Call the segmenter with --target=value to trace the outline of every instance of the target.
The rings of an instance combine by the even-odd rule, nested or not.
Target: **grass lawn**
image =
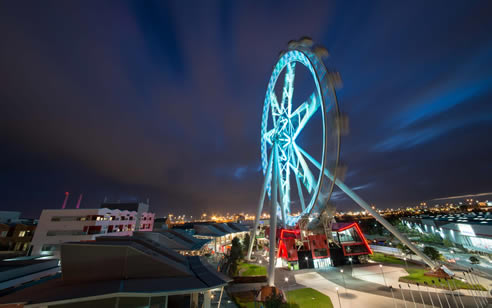
[[[398,264],[403,265],[405,264],[404,260],[402,260],[393,256],[387,255],[381,253],[375,252],[373,252],[373,254],[368,256],[374,261],[383,263]]]
[[[427,276],[423,276],[426,270],[422,269],[414,269],[410,268],[406,270],[409,272],[409,276],[404,276],[399,278],[400,281],[414,284],[418,282],[418,283],[422,285],[426,282],[430,285],[432,285],[432,279],[437,283],[439,278]],[[472,285],[453,278],[450,282],[451,289],[455,289],[452,280],[455,284],[458,289],[470,289]],[[447,284],[442,278],[441,280],[447,290],[448,287]],[[478,286],[483,290],[486,290],[482,285]]]
[[[255,308],[255,304],[254,302],[250,300],[246,300],[241,298],[235,297],[235,300],[237,304],[240,308]],[[256,306],[259,307],[259,305]]]
[[[238,266],[238,274],[241,276],[265,276],[267,275],[266,270],[266,268],[260,265],[245,263],[240,263]]]
[[[286,293],[288,303],[282,305],[282,308],[312,308],[333,308],[332,302],[329,297],[313,289],[309,288],[300,289],[289,291]],[[255,306],[251,296],[244,294],[238,294],[238,296],[234,296],[236,303],[242,308],[254,308]],[[256,307],[261,307],[259,302]]]
[[[288,303],[295,307],[306,308],[312,307],[321,308],[332,308],[333,305],[329,297],[311,288],[305,288],[289,291],[286,293]]]

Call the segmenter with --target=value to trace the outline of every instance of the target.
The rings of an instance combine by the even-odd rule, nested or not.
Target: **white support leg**
[[[250,241],[247,256],[247,260],[251,260],[251,255],[254,242],[255,238],[256,238],[256,234],[264,204],[264,202],[266,195],[267,188],[271,178],[272,169],[273,153],[273,149],[270,154],[269,163],[267,169],[261,192],[257,210],[255,218],[255,222],[253,228],[250,233]]]
[[[402,234],[376,211],[366,202],[362,199],[359,196],[340,180],[336,179],[335,184],[347,195],[362,208],[368,212],[380,223],[397,238],[402,242],[417,255],[422,258],[425,263],[434,270],[438,267],[427,256],[414,245]],[[319,169],[321,168],[319,163],[301,148],[299,146],[298,148],[301,152],[309,161]],[[325,169],[323,174],[333,181],[334,179],[333,175],[326,169]]]
[[[276,262],[275,258],[276,240],[277,209],[278,205],[278,158],[277,148],[274,143],[273,150],[274,154],[273,159],[272,191],[272,198],[270,218],[269,258],[268,277],[268,286],[274,286],[275,278],[275,270]]]

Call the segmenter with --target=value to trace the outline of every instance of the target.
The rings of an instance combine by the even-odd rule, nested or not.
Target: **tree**
[[[235,237],[234,237],[232,241],[232,243],[230,252],[228,260],[229,266],[229,275],[233,276],[236,275],[236,274],[238,263],[243,257],[243,252],[241,244],[239,238]]]
[[[279,308],[283,306],[283,297],[281,293],[279,292],[278,294],[275,290],[270,296],[266,298],[265,303],[265,307],[268,308]]]
[[[243,241],[243,248],[246,252],[248,250],[250,242],[250,238],[251,240],[249,233],[247,233],[244,238]]]
[[[423,252],[426,255],[432,260],[437,261],[435,260],[440,260],[442,257],[438,250],[433,247],[429,246],[425,246]]]
[[[398,243],[397,246],[398,249],[403,253],[409,255],[407,254],[414,255],[416,254],[407,246],[402,243]]]
[[[470,256],[469,261],[473,264],[479,264],[480,262],[480,260],[475,256]]]
[[[448,248],[454,247],[453,241],[452,243],[451,241],[447,239],[443,239],[443,245]]]

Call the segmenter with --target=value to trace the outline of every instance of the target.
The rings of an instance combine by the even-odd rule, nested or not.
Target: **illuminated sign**
[[[459,228],[461,234],[467,236],[475,237],[475,233],[471,225],[465,224],[458,224],[458,228]]]

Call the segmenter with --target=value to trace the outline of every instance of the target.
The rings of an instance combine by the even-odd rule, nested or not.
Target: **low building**
[[[0,261],[0,296],[13,292],[19,287],[24,287],[30,283],[37,282],[45,278],[52,277],[60,272],[59,259],[54,259],[48,260],[44,259],[24,257],[17,258]]]
[[[161,245],[169,248],[183,255],[196,255],[200,256],[206,254],[210,252],[208,245],[211,240],[205,239],[199,239],[182,230],[178,229],[167,229],[163,230],[149,232],[134,232],[134,237],[141,237],[146,238],[155,242]]]
[[[152,231],[154,213],[141,212],[140,215],[135,211],[122,210],[116,209],[101,208],[99,209],[69,209],[43,210],[32,241],[30,255],[49,255],[55,257],[59,257],[60,245],[65,242],[94,240],[97,237],[102,235],[119,236],[127,236],[132,235],[133,231]]]
[[[136,212],[136,230],[145,231],[152,231],[154,222],[155,214],[149,212],[149,204],[141,202],[105,202],[101,204],[101,208],[124,211],[124,210],[132,212],[132,211]]]
[[[137,307],[198,307],[200,302],[204,308],[209,308],[214,294],[219,298],[230,279],[216,271],[198,256],[185,257],[168,248],[158,245],[148,239],[136,237],[110,237],[104,236],[90,242],[64,243],[61,247],[62,275],[0,298],[0,304],[16,304],[20,307]]]
[[[200,239],[208,239],[212,241],[208,244],[210,249],[216,253],[224,253],[230,248],[231,244],[233,238],[237,237],[241,240],[243,240],[246,234],[249,232],[247,227],[237,223],[202,223],[198,224],[193,224],[193,236]]]
[[[37,226],[33,224],[15,223],[0,223],[0,251],[11,251],[16,252],[27,253]]]
[[[409,227],[422,233],[434,234],[439,236],[452,242],[456,245],[476,252],[483,253],[492,254],[492,214],[480,212],[478,213],[446,214],[434,215],[421,215],[402,218],[403,223]]]

